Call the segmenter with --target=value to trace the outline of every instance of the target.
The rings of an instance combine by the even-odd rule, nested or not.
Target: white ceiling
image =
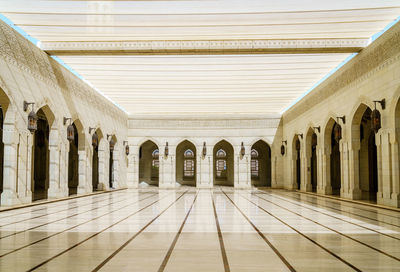
[[[130,113],[230,113],[279,114],[349,56],[349,52],[365,46],[370,37],[381,30],[400,15],[400,0],[338,0],[334,1],[296,0],[273,1],[269,0],[162,1],[62,1],[0,0],[0,12],[16,25],[41,42],[44,49],[59,56],[62,60],[94,85],[99,90]],[[161,51],[174,42],[182,51],[182,42],[186,42],[184,50],[191,52],[170,54],[126,52],[127,42],[140,42],[152,47],[157,43],[157,50]],[[236,46],[242,41],[249,41],[246,54],[222,47],[218,53],[197,52],[189,51],[200,42],[208,42],[207,48],[228,42]],[[286,54],[258,54],[255,44],[265,41],[278,44],[291,39],[293,51]],[[329,52],[319,49],[315,51],[310,50],[319,42],[323,44],[337,44]],[[340,48],[352,43],[358,44],[344,53]],[[300,44],[307,44],[306,49],[296,53]],[[107,42],[107,49],[101,46],[101,42]],[[57,48],[63,48],[64,52],[57,53]]]

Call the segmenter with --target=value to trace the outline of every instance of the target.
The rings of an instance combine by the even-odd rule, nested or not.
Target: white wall
[[[69,143],[66,138],[67,125],[63,125],[63,117],[71,117],[74,121],[78,119],[82,125],[80,133],[83,137],[80,144],[79,183],[78,193],[83,194],[91,192],[91,173],[92,154],[91,135],[89,135],[89,127],[100,128],[103,134],[114,134],[118,140],[116,150],[122,150],[122,141],[126,140],[127,126],[127,115],[121,110],[51,58],[4,23],[0,21],[0,89],[2,93],[0,101],[5,112],[4,133],[5,154],[4,169],[4,190],[1,197],[1,205],[10,205],[31,202],[32,197],[31,168],[32,135],[27,129],[27,116],[31,109],[31,106],[26,113],[23,109],[23,101],[34,102],[35,112],[44,106],[46,115],[53,120],[50,133],[50,187],[48,192],[49,198],[63,197],[68,195],[68,155]],[[117,170],[118,186],[124,187],[126,175],[126,157],[124,152],[116,152]],[[108,152],[104,152],[107,157]]]

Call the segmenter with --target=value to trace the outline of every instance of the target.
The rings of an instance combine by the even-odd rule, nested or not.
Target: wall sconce
[[[89,134],[91,134],[93,130],[96,130],[96,127],[89,127]]]
[[[123,146],[125,146],[125,153],[127,157],[129,154],[129,150],[130,152],[129,148],[128,141],[123,141]]]
[[[115,143],[112,137],[114,136],[111,134],[107,134],[107,139],[109,142],[110,151],[112,152],[114,151]]]
[[[346,120],[345,116],[341,116],[343,117],[337,117],[337,123],[339,123],[339,119],[341,119],[344,125]]]
[[[205,157],[207,153],[206,142],[203,142],[202,156],[203,155]]]
[[[380,101],[373,101],[375,106],[375,107],[371,114],[371,118],[372,122],[371,121],[372,129],[373,129],[375,133],[377,133],[381,127],[381,116],[380,112],[376,109],[376,103],[380,103],[383,110],[385,109],[385,99],[384,99]]]
[[[63,123],[65,126],[68,120],[69,122],[69,124],[67,128],[67,138],[69,142],[71,142],[75,140],[75,131],[74,127],[71,122],[72,122],[72,118],[68,118],[64,117],[63,119]]]
[[[385,99],[381,99],[383,100],[376,100],[372,101],[375,103],[375,109],[376,107],[376,103],[379,103],[381,106],[382,110],[385,110],[386,103]]]
[[[285,145],[287,145],[287,140],[283,141],[282,140],[281,151],[281,155],[283,156],[285,153]]]
[[[296,136],[301,138],[302,140],[303,138],[303,134],[302,133],[300,134],[295,134]]]
[[[97,132],[93,133],[92,138],[92,146],[95,148],[98,146],[99,140],[97,133],[95,133]]]
[[[30,113],[28,115],[28,127],[27,127],[29,131],[33,134],[37,129],[37,122],[38,118],[35,112],[34,111],[34,102],[29,102],[24,101],[23,107],[24,111],[27,111],[29,105],[32,105],[32,109]]]
[[[320,132],[320,126],[316,127],[313,127],[315,133],[316,129],[317,130],[319,134]]]
[[[334,129],[334,138],[337,143],[339,143],[339,142],[342,138],[342,130],[340,125],[336,123]]]
[[[245,143],[241,142],[241,149],[240,153],[242,157],[245,155],[245,149],[244,144]]]
[[[167,158],[169,154],[169,152],[168,141],[167,143],[166,141],[166,144],[164,154]]]

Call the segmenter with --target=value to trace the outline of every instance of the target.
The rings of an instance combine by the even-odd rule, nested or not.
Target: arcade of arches
[[[281,114],[251,115],[222,114],[218,116],[208,114],[184,117],[160,113],[129,115],[102,96],[34,45],[27,45],[37,60],[42,59],[40,67],[47,70],[32,69],[38,65],[28,58],[24,63],[8,54],[12,51],[1,51],[0,77],[0,185],[2,206],[10,206],[46,199],[54,199],[116,189],[145,187],[176,188],[183,186],[202,188],[224,186],[242,189],[265,187],[295,190],[356,200],[362,200],[387,206],[400,207],[400,94],[398,33],[400,26],[396,24],[310,93]],[[27,42],[21,35],[10,30],[13,36],[20,44]],[[36,116],[35,128],[31,127],[29,116]],[[10,26],[2,23],[1,38]],[[17,51],[22,49],[10,43],[7,48]],[[24,85],[21,77],[36,83]],[[67,135],[69,126],[73,127],[71,135]],[[361,63],[371,63],[368,67]]]

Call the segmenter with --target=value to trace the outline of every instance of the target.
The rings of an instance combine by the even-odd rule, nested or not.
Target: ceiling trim
[[[128,54],[132,55],[173,54],[292,54],[315,53],[351,53],[358,52],[369,44],[369,39],[360,38],[356,39],[297,39],[263,40],[259,39],[253,40],[201,40],[181,41],[177,40],[171,41],[120,41],[116,42],[112,41],[80,41],[70,42],[66,41],[60,42],[42,42],[40,47],[48,53],[52,55],[119,55]]]

